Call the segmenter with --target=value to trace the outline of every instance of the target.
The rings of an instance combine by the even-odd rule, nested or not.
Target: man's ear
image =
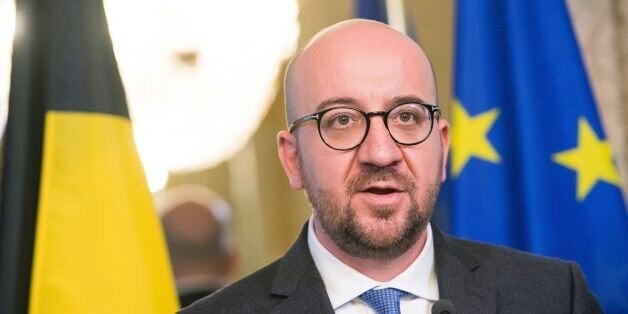
[[[441,155],[442,161],[442,171],[441,182],[445,182],[447,175],[447,164],[449,149],[450,140],[449,135],[449,122],[442,118],[438,120],[438,126],[441,142],[440,140],[441,149],[442,157]]]
[[[299,190],[303,188],[301,170],[298,163],[299,163],[297,151],[298,147],[297,146],[296,137],[291,133],[286,130],[282,130],[277,134],[278,154],[284,170],[289,180],[291,188]]]

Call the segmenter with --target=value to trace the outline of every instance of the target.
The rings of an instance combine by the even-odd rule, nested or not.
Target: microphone
[[[455,314],[455,309],[451,301],[445,299],[441,299],[437,301],[432,305],[431,312],[433,314]]]

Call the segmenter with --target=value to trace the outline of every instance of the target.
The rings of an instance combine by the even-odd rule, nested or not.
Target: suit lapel
[[[432,224],[434,238],[435,262],[440,298],[450,300],[459,312],[470,313],[496,313],[496,289],[493,281],[482,278],[479,271],[481,264],[479,260],[471,254],[467,252],[464,246],[458,245],[450,238],[444,235],[436,225]],[[271,293],[279,298],[286,298],[270,312],[274,314],[287,313],[335,313],[332,308],[323,282],[311,256],[307,242],[307,222],[297,241],[281,260],[274,278]]]
[[[271,293],[276,296],[285,298],[286,299],[273,309],[270,313],[334,313],[333,309],[328,298],[324,284],[316,267],[310,253],[307,242],[307,223],[306,223],[298,239],[295,243],[281,260],[274,278]]]
[[[452,239],[446,236],[432,223],[433,230],[435,253],[435,262],[440,298],[450,300],[454,305],[458,312],[471,313],[496,313],[496,289],[494,284],[491,284],[492,280],[485,280],[489,278],[482,278],[478,270],[481,266],[480,261],[468,252],[463,246],[454,244]]]

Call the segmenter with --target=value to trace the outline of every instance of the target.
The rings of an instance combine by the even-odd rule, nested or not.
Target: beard
[[[321,226],[327,234],[342,251],[354,257],[383,261],[387,261],[400,256],[411,248],[417,241],[431,219],[433,209],[440,186],[441,169],[435,181],[425,187],[421,194],[417,194],[417,186],[412,178],[401,174],[392,168],[369,166],[361,173],[350,179],[345,188],[344,194],[333,190],[314,186],[302,167],[304,185],[308,198],[314,210],[314,214]],[[351,198],[370,183],[379,181],[397,182],[410,197],[409,207],[399,221],[395,215],[402,208],[378,207],[371,206],[369,210],[376,219],[376,224],[362,224],[356,216],[356,210],[351,207]]]

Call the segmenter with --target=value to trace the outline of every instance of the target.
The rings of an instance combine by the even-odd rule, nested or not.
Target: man
[[[231,215],[231,208],[222,198],[205,187],[194,185],[179,185],[160,192],[156,196],[156,202],[161,214],[161,219],[167,244],[174,277],[176,282],[180,305],[186,306],[226,285],[235,266],[236,260],[236,250],[231,244],[227,236]]]
[[[184,313],[427,313],[439,299],[448,299],[459,313],[600,313],[599,304],[588,288],[581,272],[575,264],[533,256],[512,250],[460,240],[442,234],[436,226],[429,223],[440,184],[445,180],[449,138],[449,123],[440,117],[433,71],[425,54],[412,40],[383,24],[371,21],[353,20],[334,25],[318,34],[292,61],[287,70],[285,82],[287,118],[291,128],[278,134],[279,156],[292,188],[305,190],[312,205],[312,217],[297,241],[284,257],[234,284],[184,309]]]

